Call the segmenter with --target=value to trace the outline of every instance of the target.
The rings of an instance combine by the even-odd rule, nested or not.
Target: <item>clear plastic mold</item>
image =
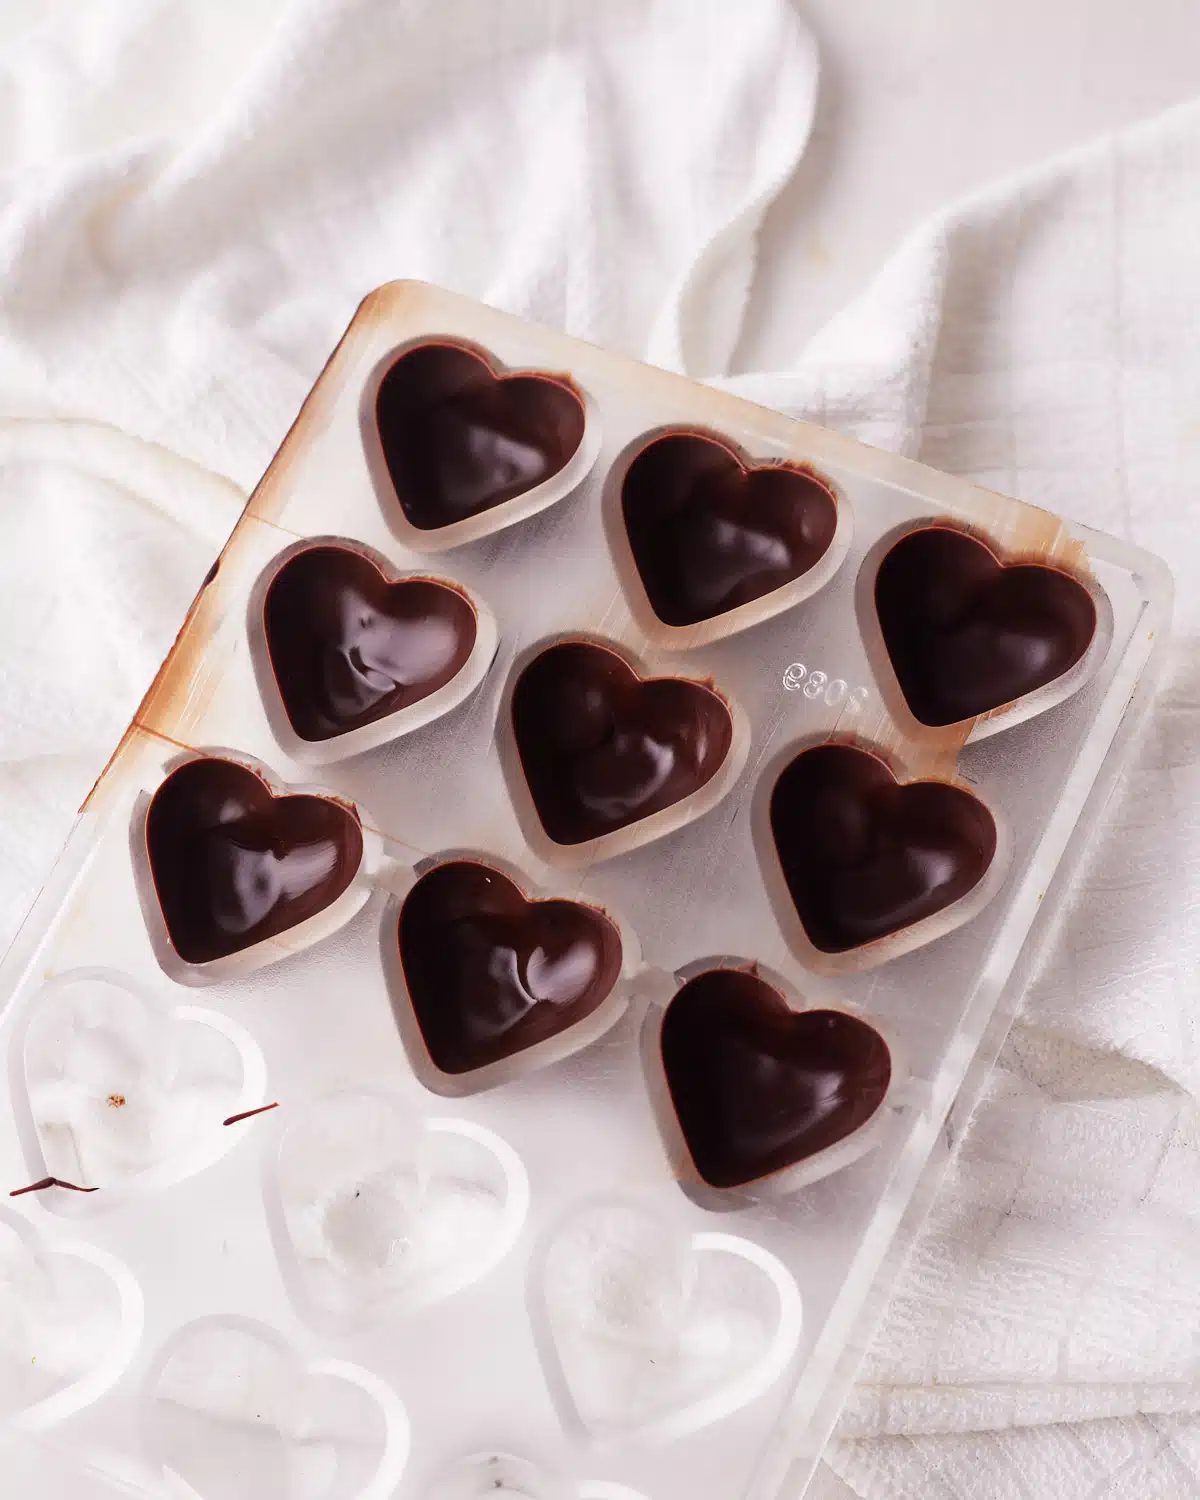
[[[12,1108],[0,1117],[0,1153],[12,1190],[37,1186],[0,1219],[0,1426],[52,1428],[53,1462],[91,1493],[215,1500],[483,1500],[782,1500],[802,1494],[900,1257],[914,1235],[1150,702],[1170,614],[1170,576],[1154,557],[1029,506],[428,287],[397,283],[367,298],[256,491],[4,965]],[[925,724],[910,709],[880,623],[879,569],[902,539],[926,530],[961,533],[971,557],[946,585],[987,617],[996,679],[1028,684],[966,719]],[[750,1059],[705,1075],[725,1130],[749,1120],[750,1140],[698,1138],[663,1030],[680,995],[714,968],[754,976],[727,1021]],[[666,474],[688,504],[650,507],[650,543],[628,532],[629,473],[667,437],[684,433],[709,445]],[[831,744],[854,752],[825,793],[780,835],[771,797],[796,757]],[[564,640],[596,644],[609,666],[556,678],[531,711],[513,704],[521,673]],[[1013,565],[1052,575],[1047,618],[1013,617],[1005,583],[984,609],[974,593]],[[304,589],[269,623],[266,598],[288,565],[325,547],[337,555],[301,582],[321,595],[307,620]],[[556,812],[529,789],[545,737],[578,804]],[[693,719],[645,703],[633,677],[698,686]],[[781,1136],[744,1104],[756,1076],[784,1112]],[[1092,625],[1085,641],[1054,616],[1056,583]],[[802,545],[779,517],[802,491],[814,517]],[[911,784],[932,784],[941,815],[909,819]],[[870,890],[843,871],[877,858]],[[402,939],[405,911],[432,940]]]

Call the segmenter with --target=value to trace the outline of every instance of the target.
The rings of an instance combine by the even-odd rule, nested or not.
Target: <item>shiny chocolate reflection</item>
[[[484,512],[527,492],[562,471],[583,441],[586,417],[583,398],[570,376],[535,373],[498,374],[482,351],[449,341],[433,341],[416,346],[397,359],[380,382],[376,403],[376,422],[385,462],[400,505],[409,524],[421,530],[438,530]]]
[[[622,950],[618,928],[601,910],[563,898],[531,902],[507,876],[477,861],[459,860],[440,865],[425,873],[405,898],[398,921],[397,938],[404,977],[418,1026],[432,1061],[445,1074],[463,1074],[510,1057],[563,1032],[590,1016],[611,992],[621,972]]]
[[[283,932],[328,907],[352,883],[363,858],[361,823],[349,806],[315,794],[274,796],[262,778],[247,768],[222,758],[204,757],[187,762],[168,775],[151,799],[144,828],[152,881],[172,947],[186,963],[201,964],[233,954]]]

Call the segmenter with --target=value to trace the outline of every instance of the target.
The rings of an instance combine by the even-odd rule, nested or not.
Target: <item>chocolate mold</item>
[[[386,1312],[405,1315],[443,1300],[483,1279],[510,1254],[523,1228],[529,1209],[529,1181],[522,1161],[496,1133],[463,1119],[421,1118],[395,1096],[381,1091],[344,1091],[316,1101],[282,1133],[266,1183],[268,1218],[284,1280],[293,1301],[310,1322],[333,1325],[360,1322]]]
[[[361,428],[369,466],[390,525],[404,543],[416,551],[435,552],[486,536],[546,509],[575,490],[589,474],[600,449],[600,421],[594,403],[571,375],[531,369],[509,370],[484,348],[465,339],[431,336],[389,354],[371,375],[362,399]]]
[[[98,963],[167,1001],[196,999],[246,1025],[271,1060],[272,1113],[222,1132],[254,1144],[161,1198],[133,1200],[105,1216],[121,1185],[87,1195],[56,1188],[13,1202],[32,1217],[76,1211],[129,1265],[159,1316],[152,1345],[201,1312],[248,1312],[306,1341],[275,1382],[234,1351],[186,1343],[211,1402],[185,1378],[165,1406],[174,1470],[224,1500],[348,1500],[371,1476],[337,1469],[344,1452],[374,1459],[386,1424],[366,1396],[344,1423],[337,1396],[298,1373],[307,1351],[351,1353],[404,1398],[419,1444],[397,1494],[415,1500],[468,1453],[523,1455],[537,1470],[483,1475],[574,1500],[616,1500],[595,1473],[659,1500],[773,1500],[802,1491],[846,1393],[865,1328],[903,1254],[1068,890],[1151,697],[1169,614],[1169,581],[1152,557],[967,483],[429,288],[402,286],[369,298],[284,442],[96,790],[6,965],[14,1035],[46,979]],[[399,569],[439,574],[495,611],[505,660],[447,720],[338,763],[330,784],[363,808],[363,867],[326,913],[184,978],[231,978],[208,992],[169,991],[150,941],[157,901],[144,857],[144,812],[177,752],[235,745],[275,767],[282,793],[307,776],[271,733],[247,632],[248,595],[283,548],[319,545],[331,530]],[[649,959],[619,981],[632,1014],[571,1056],[537,1071],[532,1047],[508,1059],[508,1083],[448,1104],[413,1074],[395,1021],[412,1008],[384,983],[379,923],[449,849],[510,874],[526,897],[562,896],[631,918]],[[1094,574],[1113,615],[1112,643],[1077,696],[993,742],[962,748],[974,720],[926,730],[903,719],[854,619],[866,551],[944,515],[1019,555]],[[680,427],[724,434],[752,459],[804,458],[832,480],[854,519],[854,561],[804,604],[687,656],[648,642],[607,538],[610,460]],[[504,697],[520,654],[592,631],[640,653],[639,671],[714,679],[743,709],[756,763],[708,816],[682,800],[671,836],[633,848],[634,822],[599,850],[552,846],[525,797]],[[461,336],[481,342],[510,368],[568,369],[601,407],[605,467],[561,506],[515,529],[432,557],[410,549],[386,469],[369,470],[363,444],[364,389],[407,347]],[[845,1137],[741,1185],[711,1186],[690,1158],[661,1064],[661,1021],[671,997],[700,970],[673,970],[695,954],[727,954],[700,967],[747,967],[788,1004],[866,1021],[885,1039],[893,1070],[882,1105]],[[963,904],[980,903],[971,922],[942,940],[958,904],[842,954],[810,954],[770,840],[770,792],[789,758],[853,728],[904,778],[968,779],[997,822],[997,856]],[[779,1294],[771,1277],[738,1255],[709,1253],[691,1237],[713,1231],[756,1245],[783,1265],[803,1294],[803,1327],[773,1384],[732,1411],[778,1326]],[[650,1231],[588,1219],[567,1245],[551,1287],[562,1359],[543,1335],[546,1292],[530,1262],[589,1194],[614,1194],[653,1215]],[[463,1126],[492,1131],[512,1147],[530,1180],[531,1208],[512,1250],[473,1283],[429,1301],[436,1271],[478,1272],[496,1248],[508,1193],[501,1164]],[[74,1460],[100,1460],[140,1416],[140,1375],[53,1434]],[[398,1109],[327,1169],[324,1103],[308,1113],[333,1088],[367,1091],[379,1081]],[[283,1218],[275,1163],[293,1125],[289,1160],[299,1173],[300,1262]],[[9,1117],[10,1189],[38,1173]],[[260,954],[295,953],[331,933],[301,960],[253,975]],[[182,1061],[198,1046],[225,1044],[216,1032],[188,1026]],[[1003,864],[1007,825],[1015,858],[1006,884],[984,905]],[[162,1497],[169,1485],[143,1462],[139,1492]],[[331,1426],[304,1425],[304,1399],[326,1404]],[[873,970],[919,932],[927,946]],[[331,931],[369,890],[371,911]],[[137,910],[135,872],[150,900],[149,928]],[[784,892],[774,911],[753,865]],[[299,1410],[277,1400],[277,1386],[300,1392]],[[992,716],[1005,721],[1047,688]]]
[[[381,935],[384,965],[400,1034],[416,1077],[434,1092],[452,1097],[481,1091],[572,1055],[607,1033],[627,1009],[629,982],[638,965],[637,940],[608,910],[554,893],[531,894],[520,872],[485,855],[445,855],[423,863],[409,892],[388,904]]]
[[[242,1026],[213,1010],[175,1004],[159,991],[114,972],[93,968],[62,973],[34,992],[14,1033],[10,1059],[12,1096],[30,1180],[51,1176],[103,1191],[92,1195],[57,1192],[46,1196],[46,1206],[69,1214],[105,1210],[191,1177],[221,1159],[244,1139],[244,1133],[224,1127],[225,1119],[260,1106],[265,1100],[266,1064],[258,1044]]]
[[[576,634],[537,645],[514,665],[500,711],[501,757],[515,809],[529,848],[549,863],[579,866],[651,843],[711,811],[735,783],[749,751],[749,730],[739,706],[712,682],[650,673],[633,655],[600,638]]]
[[[371,877],[379,863],[380,842],[355,805],[321,788],[283,786],[264,765],[238,753],[217,750],[189,751],[173,760],[153,793],[143,793],[135,804],[130,837],[139,899],[155,956],[169,977],[188,985],[239,976],[313,945],[345,924],[369,898]]]
[[[789,1193],[850,1165],[878,1145],[912,1093],[904,1053],[876,1022],[844,1006],[807,1003],[783,978],[760,965],[723,957],[697,961],[679,972],[671,997],[649,1010],[642,1033],[642,1056],[652,1105],[667,1155],[684,1192],[703,1207],[727,1208],[735,1201]]]
[[[483,682],[499,644],[495,617],[481,600],[458,584],[426,574],[400,571],[372,547],[337,537],[318,537],[296,543],[274,558],[252,589],[247,627],[256,677],[274,737],[286,754],[304,763],[324,763],[354,755],[411,732],[447,714],[467,700]]]
[[[890,531],[866,554],[856,586],[856,610],[864,644],[893,719],[908,738],[976,741],[1037,716],[1070,698],[1090,679],[1112,646],[1113,616],[1107,593],[1087,571],[1005,549],[957,521],[930,519]]]
[[[238,1500],[247,1495],[266,1495],[295,1500],[389,1500],[406,1467],[410,1443],[409,1421],[402,1403],[388,1385],[362,1367],[337,1359],[306,1360],[275,1328],[248,1318],[213,1316],[179,1327],[154,1358],[145,1378],[142,1399],[143,1434],[148,1456],[167,1482],[198,1500]]]
[[[95,1403],[119,1381],[133,1359],[143,1332],[144,1308],[140,1287],[125,1265],[103,1250],[82,1242],[50,1242],[21,1214],[0,1204],[0,1426],[28,1432],[47,1428]]]
[[[798,958],[815,973],[832,974],[870,969],[946,935],[976,916],[1003,885],[1011,860],[1011,839],[1004,820],[963,784],[941,778],[909,778],[894,759],[857,741],[837,738],[795,743],[774,758],[756,786],[754,803],[755,845],[764,882],[783,935]]]
[[[638,1200],[621,1196],[578,1203],[549,1233],[530,1266],[529,1305],[549,1387],[566,1428],[598,1438],[669,1441],[731,1415],[769,1391],[796,1354],[802,1326],[801,1296],[791,1275],[773,1255],[748,1240],[722,1233],[685,1231]]]
[[[727,1212],[755,1201],[784,1196],[850,1166],[885,1141],[898,1113],[921,1103],[925,1090],[910,1076],[906,1053],[889,1027],[846,1005],[811,1002],[774,970],[733,957],[714,957],[687,963],[647,1011],[639,1044],[647,1091],[667,1160],[684,1194],[701,1208]]]
[[[849,504],[831,480],[809,465],[789,460],[751,458],[740,446],[716,433],[696,428],[669,428],[638,438],[616,462],[605,488],[605,527],[616,568],[635,619],[650,641],[667,650],[687,650],[733,635],[782,613],[818,593],[837,572],[851,543],[853,523]]]

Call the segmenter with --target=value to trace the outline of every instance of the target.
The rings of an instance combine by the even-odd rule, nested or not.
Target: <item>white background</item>
[[[807,339],[869,279],[906,231],[932,209],[996,179],[1107,131],[1132,123],[1200,92],[1200,0],[794,0],[817,37],[823,71],[815,132],[798,172],[767,216],[754,295],[734,366],[740,370],[789,368]],[[211,0],[207,26],[224,34],[232,69],[287,0]],[[71,0],[0,0],[0,45],[54,10],[69,10]],[[163,116],[187,112],[200,100],[163,99]],[[198,91],[220,88],[219,77],[198,81]]]

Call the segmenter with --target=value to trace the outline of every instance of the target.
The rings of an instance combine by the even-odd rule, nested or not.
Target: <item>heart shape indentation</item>
[[[140,1288],[124,1265],[95,1247],[81,1243],[47,1244],[33,1224],[7,1207],[0,1207],[0,1423],[34,1431],[51,1425],[94,1403],[116,1383],[132,1360],[142,1333],[144,1310]]]
[[[523,670],[513,689],[511,713],[513,732],[528,788],[546,834],[558,845],[576,845],[612,833],[674,805],[701,790],[719,772],[733,745],[733,720],[725,700],[710,686],[676,677],[644,679],[616,651],[588,641],[564,641],[541,652]]]
[[[531,1268],[530,1300],[551,1391],[569,1422],[598,1437],[632,1434],[667,1440],[716,1421],[751,1403],[772,1386],[796,1351],[802,1320],[800,1297],[792,1276],[773,1255],[745,1239],[718,1233],[689,1234],[630,1199],[596,1200],[573,1212],[553,1233]]]
[[[345,1321],[376,1315],[383,1304],[403,1314],[439,1301],[484,1278],[510,1252],[523,1227],[529,1204],[528,1175],[513,1149],[492,1132],[465,1120],[417,1120],[387,1094],[362,1091],[337,1094],[315,1102],[284,1134],[279,1151],[277,1185],[286,1240],[280,1243],[280,1263],[299,1304],[319,1320]]]
[[[20,1043],[20,1068],[27,1119],[26,1146],[31,1177],[52,1176],[104,1192],[84,1201],[90,1206],[110,1206],[119,1192],[146,1192],[180,1181],[211,1165],[246,1138],[245,1132],[224,1128],[224,1120],[264,1102],[266,1070],[261,1050],[244,1028],[215,1012],[192,1006],[174,1006],[156,992],[135,987],[120,976],[99,970],[77,970],[48,981],[32,998]]]
[[[204,755],[186,762],[167,775],[152,797],[145,819],[146,849],[154,890],[170,942],[185,964],[203,964],[237,953],[278,935],[325,910],[350,886],[360,869],[364,848],[361,822],[351,806],[317,794],[275,794],[262,776],[235,761]]]
[[[376,419],[383,455],[399,504],[410,525],[421,530],[435,530],[456,524],[519,497],[562,472],[585,438],[586,410],[579,390],[569,376],[525,372],[501,374],[483,351],[456,342],[438,341],[417,345],[394,362],[380,382],[376,402]]]
[[[1002,563],[988,545],[950,526],[930,526],[907,534],[886,552],[875,579],[875,601],[881,634],[903,696],[917,721],[932,728],[957,723],[1007,705],[1060,678],[1085,656],[1097,629],[1097,609],[1088,588],[1068,573],[1048,565],[1024,562]]]
[[[911,926],[946,909],[973,890],[988,872],[998,847],[997,826],[988,808],[965,788],[934,780],[900,783],[882,757],[853,745],[826,743],[801,752],[781,771],[770,798],[770,824],[774,845],[790,897],[811,944],[823,954],[844,953]]]
[[[430,1490],[424,1492],[422,1500],[647,1500],[644,1495],[623,1485],[601,1481],[584,1481],[577,1484],[530,1461],[505,1453],[486,1453],[466,1459],[439,1475]]]
[[[671,999],[662,1022],[659,1052],[671,1103],[694,1166],[702,1179],[717,1189],[742,1186],[811,1158],[855,1134],[875,1116],[887,1094],[892,1075],[891,1054],[881,1035],[866,1022],[839,1010],[792,1010],[779,992],[752,971],[719,968],[692,977]]]
[[[635,457],[622,482],[622,510],[630,547],[651,607],[664,625],[687,626],[708,620],[784,587],[811,570],[830,549],[837,526],[837,503],[829,484],[805,466],[787,463],[750,464],[728,443],[698,432],[675,432],[654,439]]]
[[[618,926],[597,908],[566,899],[529,900],[511,878],[477,861],[457,860],[436,866],[424,874],[404,899],[396,935],[405,984],[423,1042],[435,1066],[445,1074],[460,1075],[505,1060],[562,1034],[594,1014],[612,992],[622,971],[622,944]]]
[[[306,1362],[275,1329],[248,1319],[212,1316],[179,1328],[153,1362],[146,1381],[144,1415],[147,1446],[170,1483],[199,1500],[336,1500],[390,1500],[407,1463],[410,1435],[406,1412],[391,1388],[362,1367],[338,1360]]]
[[[292,728],[303,741],[326,741],[411,707],[451,682],[470,659],[477,637],[477,613],[468,598],[453,585],[428,577],[390,579],[364,554],[344,546],[318,545],[297,552],[279,569],[268,587],[263,606],[263,635],[278,691]]]

